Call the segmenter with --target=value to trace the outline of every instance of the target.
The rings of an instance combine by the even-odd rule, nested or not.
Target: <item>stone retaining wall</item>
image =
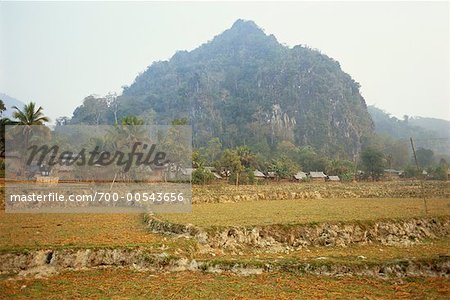
[[[425,239],[433,239],[448,235],[450,231],[450,217],[430,218],[415,218],[404,220],[390,220],[370,222],[309,224],[301,225],[274,225],[247,227],[224,227],[212,229],[205,229],[191,225],[174,224],[160,220],[152,216],[148,216],[146,220],[149,229],[154,232],[190,236],[196,238],[199,243],[208,247],[222,249],[226,251],[236,252],[246,247],[250,247],[268,252],[275,252],[314,246],[343,247],[355,244],[379,243],[385,245],[411,245]]]
[[[125,268],[143,271],[163,272],[188,271],[199,271],[216,273],[231,272],[241,275],[259,274],[265,272],[278,271],[330,276],[390,276],[394,277],[417,276],[437,276],[446,277],[450,276],[450,257],[433,258],[425,260],[399,260],[376,263],[331,263],[324,261],[296,262],[258,261],[249,262],[200,260],[170,257],[164,253],[160,254],[150,254],[141,249],[119,249],[46,250],[38,250],[25,253],[12,253],[0,254],[0,274],[16,274],[20,277],[26,276],[45,277],[55,275],[62,271],[71,270],[80,270],[94,268]]]

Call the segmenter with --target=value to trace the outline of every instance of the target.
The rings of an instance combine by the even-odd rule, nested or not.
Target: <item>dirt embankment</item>
[[[301,274],[310,274],[330,276],[354,275],[361,276],[389,276],[394,277],[417,276],[437,276],[448,277],[450,273],[450,257],[445,257],[417,260],[393,260],[385,262],[335,263],[322,260],[317,260],[297,262],[273,260],[265,261],[261,260],[247,261],[229,261],[200,260],[170,257],[164,253],[160,254],[150,254],[141,249],[129,249],[119,248],[117,249],[46,250],[39,250],[23,253],[16,253],[0,254],[0,274],[16,274],[20,277],[24,276],[45,277],[51,276],[67,270],[80,270],[94,268],[126,268],[141,271],[161,271],[166,272],[187,271],[197,271],[217,273],[226,272],[231,272],[241,275],[259,274],[263,272],[280,271],[291,272]]]
[[[318,246],[339,246],[343,247],[355,244],[379,243],[385,245],[411,245],[425,239],[430,239],[442,237],[448,235],[450,231],[450,217],[430,218],[416,218],[404,220],[392,220],[365,222],[341,223],[330,223],[295,225],[275,225],[244,227],[225,227],[205,229],[191,225],[174,224],[160,220],[152,216],[148,216],[146,220],[148,228],[154,232],[161,233],[192,236],[206,249],[211,248],[220,249],[234,253],[251,246],[255,251],[268,252],[279,252],[291,249],[299,249],[303,247]]]
[[[270,200],[307,199],[336,198],[421,198],[424,194],[419,181],[393,181],[388,182],[328,183],[281,183],[271,182],[265,185],[249,185],[236,187],[232,185],[223,184],[219,184],[203,186],[193,186],[193,203],[221,203],[247,201]],[[450,181],[428,181],[424,183],[424,189],[426,197],[445,198],[450,198]]]

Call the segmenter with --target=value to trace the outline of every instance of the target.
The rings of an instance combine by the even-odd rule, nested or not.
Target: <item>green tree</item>
[[[255,157],[251,150],[248,146],[241,146],[236,148],[236,152],[240,159],[241,163],[244,168],[248,168],[253,164]]]
[[[226,173],[231,172],[231,173],[235,179],[235,185],[239,185],[239,176],[241,172],[242,172],[244,168],[241,162],[240,156],[238,154],[236,150],[226,149],[223,153],[219,164],[224,170],[225,168]]]
[[[443,165],[440,165],[436,167],[433,172],[434,174],[435,179],[441,180],[445,180],[447,179],[447,175],[448,167]]]
[[[326,171],[328,175],[336,175],[345,180],[350,180],[355,172],[355,168],[353,163],[349,161],[345,160],[331,160]]]
[[[408,164],[410,165],[407,165],[404,171],[405,173],[405,177],[407,178],[411,178],[416,177],[420,174],[419,173],[416,166],[412,164]]]
[[[185,117],[183,118],[179,118],[172,120],[171,125],[181,125],[179,126],[184,125],[188,125],[189,123],[187,118]]]
[[[435,169],[433,173],[434,173],[434,177],[439,180],[447,180],[448,176],[447,173],[449,169],[449,166],[445,159],[442,158],[439,163],[439,164]]]
[[[140,119],[134,116],[127,116],[122,118],[120,124],[116,124],[110,129],[108,129],[105,136],[100,136],[90,140],[91,145],[89,145],[89,149],[93,149],[98,146],[101,151],[107,150],[111,152],[121,151],[122,152],[129,152],[135,146],[137,151],[144,151],[144,144],[149,144],[151,141],[147,131],[142,125],[145,123]],[[125,172],[122,171],[122,167],[116,166],[111,166],[115,178],[120,177],[123,179],[130,180],[138,179],[144,172],[148,172],[144,166],[135,167]]]
[[[218,159],[222,149],[222,145],[219,139],[220,138],[214,138],[210,140],[209,140],[207,145],[206,152],[207,158],[209,163],[213,163],[214,161]]]
[[[205,166],[206,160],[200,151],[200,150],[197,149],[192,152],[192,164],[194,168],[198,168],[203,167]]]
[[[278,179],[285,178],[291,178],[295,173],[299,171],[299,165],[294,162],[286,156],[282,156],[281,158],[273,160],[271,165],[269,168],[270,172],[271,171],[276,173]]]
[[[6,109],[6,107],[3,101],[3,100],[0,99],[0,117],[1,117],[3,113]]]
[[[174,170],[177,178],[180,171],[184,168],[192,168],[192,154],[190,150],[191,142],[192,142],[189,138],[189,128],[186,126],[189,121],[185,118],[181,119],[176,119],[171,122],[173,124],[162,134],[164,135],[160,137],[161,141],[162,151],[165,152],[169,161],[169,169]]]
[[[252,184],[255,182],[255,178],[253,170],[249,168],[245,168],[242,172],[239,173],[239,183],[240,185],[245,184],[245,185]],[[234,173],[232,173],[229,179],[231,183],[236,181],[236,174]]]
[[[192,183],[195,184],[207,184],[211,183],[214,178],[214,175],[207,169],[202,166],[201,166],[192,172]]]
[[[292,160],[297,160],[299,156],[299,148],[289,141],[281,141],[277,146],[277,154],[281,156],[284,156]]]
[[[361,152],[361,161],[363,168],[367,175],[369,175],[373,180],[377,180],[382,176],[384,171],[383,154],[382,152],[373,148],[367,148]]]
[[[328,167],[329,163],[328,159],[320,154],[316,153],[315,149],[310,146],[306,146],[298,149],[298,152],[296,162],[299,163],[303,170],[308,171],[326,171]]]
[[[383,143],[382,146],[386,159],[386,167],[390,169],[393,168],[404,168],[409,162],[410,152],[409,144],[403,140],[397,140],[392,138],[386,137],[381,138]]]
[[[43,109],[40,105],[37,109],[36,105],[33,101],[29,103],[24,105],[22,110],[15,106],[11,107],[16,110],[13,112],[12,117],[18,121],[14,123],[23,126],[22,132],[25,137],[25,141],[24,148],[27,149],[32,132],[32,126],[43,125],[51,120],[43,114]]]
[[[82,105],[75,109],[71,122],[75,124],[85,124],[94,125],[107,124],[107,120],[105,115],[107,108],[107,102],[105,98],[96,98],[93,94],[84,99]]]
[[[416,152],[417,161],[419,165],[420,168],[426,168],[432,165],[434,160],[434,153],[433,151],[429,149],[419,148]]]
[[[121,119],[121,123],[122,125],[135,126],[144,125],[144,121],[141,119],[135,116],[126,116]]]
[[[8,118],[1,118],[1,117],[3,113],[6,109],[6,107],[3,101],[4,100],[0,100],[0,157],[4,157],[5,147],[5,126],[8,125],[12,124],[12,121]]]
[[[14,122],[8,118],[5,117],[0,119],[0,157],[4,157],[5,151],[5,126],[8,125],[13,125],[16,123]]]
[[[40,143],[41,143],[50,137],[50,129],[43,125],[47,122],[49,122],[49,118],[43,114],[43,107],[36,107],[35,102],[31,102],[24,105],[22,109],[20,109],[16,106],[11,107],[15,110],[12,115],[15,124],[19,125],[12,129],[16,132],[9,132],[7,133],[15,137],[19,135],[23,135],[23,139],[13,139],[18,142],[14,147],[25,154],[28,149],[29,144],[32,139]],[[26,171],[26,162],[23,155],[21,163],[21,173]]]

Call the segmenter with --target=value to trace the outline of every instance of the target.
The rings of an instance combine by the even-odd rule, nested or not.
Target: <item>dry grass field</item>
[[[230,203],[205,203],[193,204],[193,213],[181,214],[165,214],[159,216],[169,221],[177,223],[189,223],[201,226],[236,226],[278,224],[292,224],[333,221],[372,220],[377,219],[419,217],[424,215],[423,200],[419,198],[328,198],[322,199],[269,200],[236,202]],[[11,214],[0,211],[0,249],[56,247],[140,246],[159,245],[164,240],[161,236],[148,232],[143,223],[143,216],[138,214]],[[428,200],[429,215],[435,216],[442,215],[450,215],[450,198],[436,197]],[[198,194],[204,195],[209,192],[214,193],[219,189],[233,189],[235,193],[242,192],[234,187],[214,185],[194,188],[194,197]],[[393,183],[382,184],[376,182],[371,187],[369,183],[363,183],[364,187],[368,186],[373,190],[382,191],[388,184],[392,189]],[[314,185],[317,189],[333,190],[346,185],[311,184],[308,188]],[[299,184],[287,183],[271,186],[277,190],[283,189],[298,188]],[[252,192],[261,188],[266,191],[270,186],[244,186],[241,191]],[[411,189],[411,184],[399,183],[399,189]]]
[[[369,220],[391,218],[402,218],[424,216],[423,200],[414,198],[401,198],[399,199],[324,199],[261,201],[234,203],[223,203],[197,204],[193,206],[193,212],[188,214],[166,214],[158,216],[175,223],[189,223],[201,226],[236,226],[278,224],[288,224],[335,221]],[[87,247],[110,246],[149,246],[161,243],[162,237],[149,232],[145,227],[143,221],[143,216],[139,214],[10,214],[0,211],[0,249],[56,247]],[[429,215],[450,215],[450,199],[428,199]]]
[[[409,299],[447,299],[450,292],[450,279],[434,278],[415,278],[393,279],[347,277],[322,277],[306,275],[300,276],[294,274],[273,272],[254,276],[243,277],[227,273],[213,274],[195,272],[159,273],[139,272],[127,270],[98,270],[67,272],[48,279],[32,279],[6,280],[0,281],[0,294],[6,299],[87,299],[143,299],[297,299]]]
[[[420,181],[404,180],[406,181],[355,182],[335,183],[330,182],[322,183],[314,182],[306,183],[286,182],[266,181],[260,185],[246,185],[236,186],[223,183],[219,183],[206,186],[193,186],[193,198],[194,203],[238,202],[262,200],[314,199],[349,198],[421,198],[423,194],[430,198],[450,198],[450,181],[425,181],[422,190]]]
[[[57,246],[76,246],[80,247],[103,246],[113,246],[144,245],[153,243],[158,240],[158,237],[147,231],[143,225],[142,215],[130,214],[9,214],[2,211],[0,214],[0,249],[27,247],[33,248]]]
[[[0,251],[4,252],[12,250],[49,248],[63,248],[70,247],[79,248],[102,247],[141,247],[158,248],[162,243],[171,244],[163,237],[149,232],[145,227],[143,214],[79,214],[75,213],[59,214],[7,213],[0,209]],[[177,241],[178,247],[189,247],[185,241]],[[0,202],[2,202],[4,197],[2,186]]]
[[[343,299],[354,298],[381,299],[446,299],[450,291],[450,280],[446,278],[411,278],[329,277],[306,275],[300,276],[287,272],[273,272],[244,277],[229,273],[214,274],[199,272],[154,273],[111,268],[82,271],[69,271],[44,279],[30,277],[10,279],[9,275],[0,275],[0,299],[87,299],[120,299],[127,298],[176,299],[320,299],[324,298]],[[343,247],[313,247],[286,253],[260,253],[256,256],[250,249],[237,255],[221,253],[200,253],[194,240],[180,239],[151,233],[146,228],[142,214],[10,214],[0,211],[0,252],[36,249],[111,247],[144,247],[154,253],[166,252],[171,255],[180,255],[197,259],[237,262],[265,260],[269,261],[302,262],[315,261],[318,257],[331,263],[348,264],[363,262],[381,262],[398,259],[417,259],[450,256],[450,237],[427,241],[408,247],[372,244]],[[174,223],[193,224],[200,226],[241,226],[279,224],[293,224],[407,218],[424,216],[423,200],[406,193],[398,197],[354,197],[347,188],[347,196],[316,199],[294,199],[286,200],[276,198],[254,201],[236,201],[224,203],[197,201],[191,214],[164,214],[159,217]],[[429,216],[450,215],[450,198],[443,195],[438,188],[436,192],[430,192],[428,202]],[[232,199],[237,194],[250,194],[260,187],[245,187],[241,190],[227,186],[194,187],[194,194],[205,198],[208,193],[221,193],[225,188]],[[334,189],[340,191],[344,184],[328,186],[310,184],[307,189],[317,188],[324,194],[335,195]],[[264,186],[263,190],[267,193],[274,191],[279,194],[284,189],[299,189],[298,185],[288,184],[276,186]],[[374,195],[383,190],[387,185],[365,183]],[[413,190],[418,187],[408,185],[406,189]]]
[[[371,198],[367,199],[357,198],[349,198],[347,199],[314,199],[253,201],[229,203],[210,203],[193,205],[193,212],[189,214],[162,214],[157,216],[167,221],[180,224],[191,224],[204,227],[215,226],[239,226],[281,224],[295,224],[319,222],[352,221],[417,217],[425,215],[423,200],[418,198]],[[435,198],[427,200],[429,216],[450,215],[450,198]]]

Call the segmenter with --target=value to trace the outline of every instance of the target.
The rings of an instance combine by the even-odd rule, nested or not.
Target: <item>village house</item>
[[[214,179],[219,180],[223,179],[224,177],[219,174],[218,170],[214,167],[206,166],[208,167],[203,167],[210,172],[211,172],[214,177]]]
[[[273,180],[277,179],[277,174],[274,172],[268,172],[267,177],[268,178]]]
[[[253,172],[255,179],[265,179],[266,177],[261,171],[257,170],[256,170]]]
[[[333,182],[340,182],[340,180],[339,176],[327,176],[327,180]]]
[[[390,180],[399,179],[400,177],[403,173],[403,171],[392,169],[385,169],[384,172],[384,178]]]
[[[221,176],[216,172],[212,172],[213,175],[216,180],[220,180],[224,178]]]
[[[311,171],[310,173],[309,171],[309,176],[313,182],[325,182],[327,175],[322,172],[315,171]]]
[[[307,174],[304,172],[299,171],[298,173],[297,171],[297,173],[293,175],[294,179],[298,181],[303,181],[307,179]]]

